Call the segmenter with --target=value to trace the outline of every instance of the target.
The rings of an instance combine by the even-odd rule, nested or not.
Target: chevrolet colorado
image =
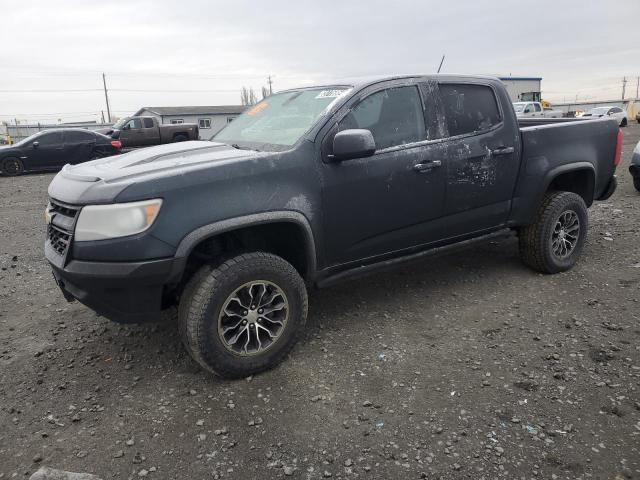
[[[582,252],[588,230],[587,208],[596,200],[607,199],[616,188],[615,170],[621,155],[621,134],[614,120],[576,121],[544,118],[518,121],[505,89],[498,78],[442,75],[384,77],[290,90],[274,94],[245,112],[208,142],[196,141],[152,147],[116,157],[64,168],[50,183],[45,252],[59,286],[67,300],[76,299],[116,322],[138,322],[158,318],[161,310],[177,305],[177,320],[185,348],[205,369],[225,377],[244,377],[272,367],[287,355],[304,329],[307,313],[307,287],[322,287],[382,268],[514,232],[518,235],[522,261],[539,272],[554,273],[571,269]]]

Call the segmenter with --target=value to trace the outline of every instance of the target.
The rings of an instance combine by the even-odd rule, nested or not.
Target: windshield
[[[349,91],[351,87],[324,87],[285,92],[272,95],[250,108],[230,123],[210,140],[253,149],[282,150],[295,144],[302,135],[307,132],[319,117],[340,97]]]
[[[599,108],[595,108],[589,111],[590,114],[595,115],[603,115],[607,113],[610,107],[597,107]]]
[[[513,103],[513,106],[516,113],[520,113],[523,112],[525,107],[526,103]]]
[[[120,130],[126,124],[129,119],[129,117],[124,117],[116,122],[113,126],[112,128],[116,130]]]

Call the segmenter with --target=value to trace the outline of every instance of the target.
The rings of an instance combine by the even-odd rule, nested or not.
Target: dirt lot
[[[228,478],[471,478],[475,479],[586,478],[640,478],[640,195],[634,191],[627,169],[633,147],[640,137],[640,126],[634,124],[625,129],[624,158],[618,173],[620,184],[613,198],[590,209],[591,228],[582,261],[570,272],[549,277],[531,272],[519,262],[515,238],[403,268],[311,294],[309,334],[282,366],[265,374],[236,382],[221,381],[204,373],[183,351],[172,322],[124,328],[99,317],[78,303],[67,304],[55,285],[43,256],[43,211],[50,174],[0,179],[0,479],[27,478],[41,465],[113,478],[203,479]]]

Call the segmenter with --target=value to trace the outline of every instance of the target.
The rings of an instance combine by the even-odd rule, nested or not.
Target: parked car
[[[49,185],[48,226],[45,254],[65,298],[76,299],[116,322],[135,322],[158,319],[161,308],[178,307],[177,323],[187,350],[206,370],[228,377],[244,377],[271,367],[285,358],[305,328],[308,307],[307,288],[328,286],[340,281],[463,246],[517,233],[523,262],[538,272],[555,273],[570,269],[581,255],[587,234],[587,208],[596,200],[606,200],[616,188],[615,170],[621,157],[622,136],[615,122],[547,119],[548,125],[520,127],[504,85],[496,78],[446,75],[385,77],[284,91],[266,98],[230,123],[209,142],[197,141],[152,147],[82,165],[65,167]]]
[[[636,117],[635,117],[637,122],[640,123],[640,112],[638,112],[637,114],[636,112]]]
[[[619,107],[613,106],[603,106],[594,108],[584,114],[579,118],[586,119],[599,118],[607,116],[616,119],[621,127],[625,127],[628,123],[627,113],[623,109]]]
[[[640,141],[636,146],[632,154],[632,158],[631,163],[629,170],[632,176],[635,189],[640,192]]]
[[[558,118],[562,117],[562,112],[548,107],[543,107],[540,102],[513,102],[514,111],[515,111],[518,118],[544,117],[551,118]]]
[[[57,170],[65,164],[77,164],[90,160],[120,153],[121,143],[106,136],[89,130],[79,129],[57,129],[42,131],[12,145],[0,147],[0,173],[6,176],[20,175],[25,172]]]
[[[121,141],[123,148],[148,146],[199,139],[199,129],[198,125],[185,123],[164,125],[159,123],[155,117],[125,117],[114,124],[112,128],[97,130],[113,138]]]

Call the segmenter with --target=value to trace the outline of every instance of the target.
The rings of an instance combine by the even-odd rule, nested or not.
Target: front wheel
[[[620,125],[622,127],[626,127],[628,123],[627,118],[623,118],[623,119]]]
[[[584,200],[577,194],[570,192],[549,192],[545,196],[536,216],[534,223],[520,229],[519,240],[520,254],[524,263],[534,269],[543,273],[556,273],[568,270],[575,265],[583,249],[586,238],[588,223],[587,209]]]
[[[634,186],[637,191],[640,192],[640,176],[636,176],[638,177],[634,177],[633,180]]]
[[[276,255],[260,252],[254,252],[236,256],[216,267],[204,266],[193,276],[186,286],[179,304],[178,321],[183,342],[190,355],[206,370],[226,378],[238,378],[252,375],[273,367],[283,360],[293,347],[302,333],[306,322],[308,301],[306,287],[301,277],[292,265]]]
[[[24,167],[23,163],[19,158],[13,157],[8,157],[0,162],[0,173],[6,176],[14,176],[21,175],[24,171]]]

